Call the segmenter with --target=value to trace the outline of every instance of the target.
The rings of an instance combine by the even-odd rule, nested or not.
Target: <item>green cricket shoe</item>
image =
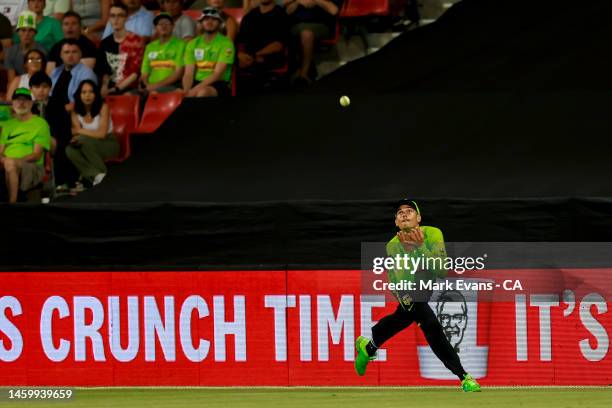
[[[464,392],[481,392],[481,388],[479,384],[468,374],[464,374],[464,378],[461,382],[461,385]]]
[[[375,356],[370,357],[367,352],[366,347],[370,340],[365,337],[359,336],[356,341],[355,348],[356,346],[357,356],[354,364],[356,372],[359,376],[363,376],[365,374],[366,368],[369,362],[375,359]]]

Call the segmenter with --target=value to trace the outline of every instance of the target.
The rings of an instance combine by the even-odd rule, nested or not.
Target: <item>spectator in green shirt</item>
[[[25,88],[17,88],[12,97],[12,106],[15,113],[14,118],[3,123],[0,139],[0,171],[3,171],[9,195],[9,202],[13,203],[17,201],[19,190],[27,191],[40,184],[44,176],[44,152],[50,149],[51,139],[48,123],[43,119],[31,113],[33,103],[30,91]]]
[[[203,11],[201,20],[204,33],[190,41],[186,46],[184,59],[185,69],[182,84],[187,97],[223,97],[231,95],[230,85],[232,68],[235,56],[235,49],[232,41],[219,32],[223,21],[220,11],[212,7],[206,7]]]
[[[183,58],[185,46],[185,42],[173,36],[174,20],[168,13],[162,13],[154,18],[155,31],[158,39],[148,44],[145,50],[141,72],[141,88],[149,92],[167,92],[176,90],[178,88],[177,84],[183,76]]]

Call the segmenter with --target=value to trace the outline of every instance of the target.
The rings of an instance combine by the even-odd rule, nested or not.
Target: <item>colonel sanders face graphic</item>
[[[461,293],[454,290],[443,292],[438,299],[436,307],[437,317],[447,338],[456,351],[460,351],[459,347],[463,339],[468,320],[467,311],[467,305],[465,299]]]

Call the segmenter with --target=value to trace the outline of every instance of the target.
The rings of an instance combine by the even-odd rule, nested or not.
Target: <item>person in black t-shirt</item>
[[[237,40],[238,56],[238,61],[241,72],[249,73],[252,80],[252,85],[261,86],[266,80],[266,76],[271,70],[285,66],[287,62],[287,55],[286,50],[289,33],[289,18],[283,8],[275,4],[274,0],[262,0],[259,6],[250,11],[242,20],[241,27]]]
[[[62,21],[62,28],[64,35],[64,39],[55,44],[52,48],[49,55],[49,61],[47,65],[47,74],[50,75],[56,67],[62,64],[62,61],[60,56],[62,47],[68,38],[76,40],[81,51],[81,62],[90,68],[94,69],[97,51],[94,43],[82,34],[81,16],[77,13],[69,11],[64,14]]]

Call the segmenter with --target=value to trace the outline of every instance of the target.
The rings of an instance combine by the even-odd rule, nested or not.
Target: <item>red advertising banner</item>
[[[354,339],[361,334],[370,335],[370,327],[397,306],[383,295],[362,295],[360,271],[263,271],[3,273],[0,291],[0,385],[75,385],[86,386],[183,385],[229,386],[242,385],[452,385],[458,382],[434,357],[417,325],[413,325],[387,342],[363,378],[354,373]],[[516,290],[513,301],[491,302],[466,299],[457,291],[453,295],[434,293],[430,303],[466,369],[484,385],[607,385],[612,383],[612,358],[610,348],[612,321],[611,304],[599,293],[524,293]]]

